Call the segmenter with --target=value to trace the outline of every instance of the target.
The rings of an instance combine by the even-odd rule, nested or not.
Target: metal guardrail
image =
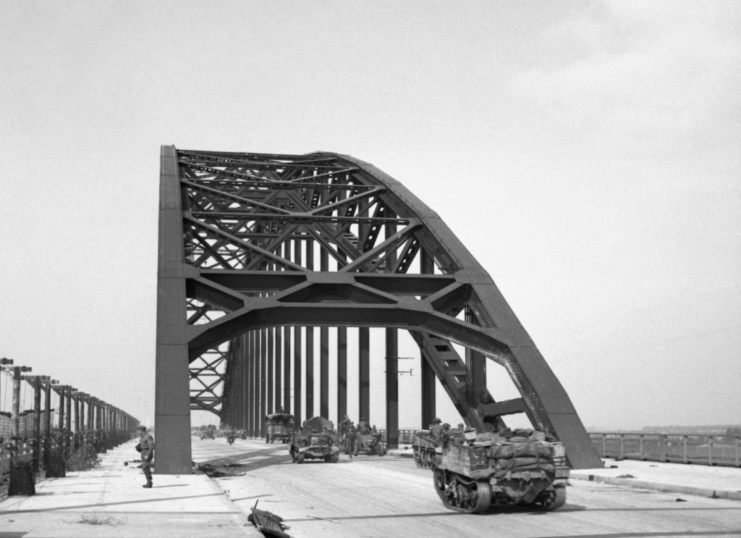
[[[741,436],[717,435],[647,434],[606,433],[590,433],[591,441],[601,457],[677,463],[741,467]]]
[[[398,444],[412,444],[414,435],[418,431],[423,431],[421,430],[399,430],[399,435]],[[383,435],[383,439],[387,442],[386,430],[381,429],[377,431]]]

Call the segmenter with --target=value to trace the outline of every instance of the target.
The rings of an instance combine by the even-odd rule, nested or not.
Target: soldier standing
[[[431,436],[436,439],[441,435],[442,431],[441,419],[435,418],[432,422],[429,428]]]
[[[142,468],[147,481],[145,485],[142,486],[145,488],[152,488],[152,481],[151,466],[154,455],[154,440],[151,434],[147,432],[147,428],[141,424],[138,428],[140,431],[140,441],[136,448],[141,452]]]
[[[354,425],[353,426],[351,422],[349,427],[346,431],[346,452],[349,454],[352,460],[355,449],[357,431]]]

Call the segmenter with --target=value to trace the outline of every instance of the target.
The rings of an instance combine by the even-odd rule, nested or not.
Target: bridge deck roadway
[[[269,444],[256,440],[239,440],[231,447],[222,439],[202,441],[196,439],[193,443],[195,461],[217,464],[238,463],[240,467],[224,468],[235,475],[215,479],[234,503],[246,512],[258,499],[260,508],[274,511],[286,519],[294,538],[419,536],[432,537],[555,537],[600,536],[607,538],[642,536],[741,536],[741,502],[729,500],[624,487],[573,479],[566,507],[546,514],[516,508],[494,509],[483,515],[464,515],[446,510],[433,490],[431,471],[416,468],[410,458],[399,455],[358,457],[353,460],[344,455],[338,464],[311,461],[300,465],[292,464],[285,445]]]

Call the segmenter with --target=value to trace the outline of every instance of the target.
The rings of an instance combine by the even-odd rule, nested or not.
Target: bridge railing
[[[419,431],[424,431],[422,430],[399,430],[399,441],[398,439],[399,444],[412,444],[413,440],[414,434]],[[386,430],[382,429],[378,430],[384,437],[387,442]]]
[[[719,435],[649,434],[613,433],[590,433],[590,437],[600,456],[609,458],[681,463],[690,463],[706,465],[729,466],[741,467],[741,436]]]

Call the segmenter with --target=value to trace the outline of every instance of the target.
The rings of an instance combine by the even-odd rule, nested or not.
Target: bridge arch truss
[[[360,414],[368,417],[368,333],[372,326],[386,331],[386,424],[391,447],[398,436],[398,399],[397,362],[399,330],[408,330],[422,354],[422,421],[427,425],[435,413],[435,382],[437,378],[467,424],[484,430],[500,425],[507,414],[525,413],[533,426],[552,433],[566,444],[572,466],[582,468],[602,466],[568,395],[486,271],[438,216],[401,183],[369,164],[350,156],[323,152],[304,155],[241,153],[182,150],[163,145],[161,155],[156,376],[156,425],[158,436],[158,472],[181,473],[190,470],[190,412],[194,409],[214,412],[223,422],[262,435],[265,415],[282,406],[301,419],[317,393],[322,414],[328,417],[329,327],[336,329],[337,413],[341,418],[347,408],[347,328],[359,327]],[[520,398],[500,402],[486,387],[486,365],[489,360],[503,366],[520,393]],[[317,333],[320,342],[318,391],[314,390],[313,374],[306,377],[306,394],[301,394],[301,361],[292,360],[304,351],[309,372]],[[288,393],[291,377],[299,380],[291,400]],[[466,352],[461,357],[452,344],[461,345]]]

